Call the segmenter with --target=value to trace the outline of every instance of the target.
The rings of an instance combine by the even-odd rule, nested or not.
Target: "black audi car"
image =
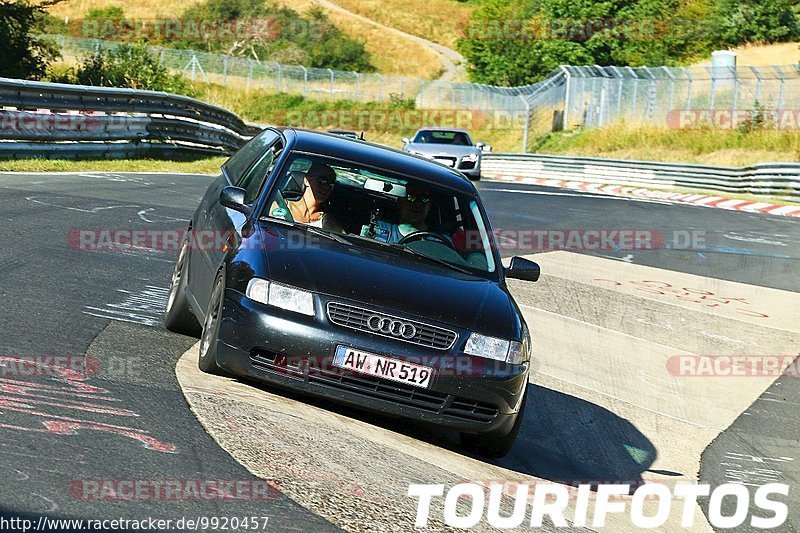
[[[220,371],[330,399],[362,409],[439,425],[461,432],[463,443],[484,454],[498,457],[508,452],[519,430],[530,369],[530,335],[521,313],[505,285],[509,276],[534,282],[539,276],[538,264],[514,257],[508,269],[502,265],[482,203],[472,182],[456,170],[383,146],[312,131],[268,128],[252,139],[223,165],[221,175],[212,183],[191,220],[173,274],[165,317],[167,329],[200,337],[199,368],[206,372]]]

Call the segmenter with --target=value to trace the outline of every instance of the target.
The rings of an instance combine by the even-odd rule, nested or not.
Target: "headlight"
[[[480,156],[476,153],[470,153],[464,158],[467,160],[474,162],[478,160]]]
[[[252,278],[248,284],[246,292],[247,297],[261,303],[311,316],[314,316],[313,293],[305,291],[259,278]]]
[[[465,353],[471,355],[508,362],[514,364],[519,364],[526,361],[528,357],[526,346],[522,342],[512,341],[486,336],[476,333],[472,333],[468,339],[465,348]]]

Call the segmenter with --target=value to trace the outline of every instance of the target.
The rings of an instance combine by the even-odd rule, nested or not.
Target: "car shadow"
[[[521,473],[569,485],[586,484],[630,484],[634,490],[642,482],[642,473],[649,469],[658,454],[652,442],[629,421],[602,407],[574,396],[533,384],[528,384],[525,416],[514,446],[508,456],[490,462]]]
[[[569,485],[586,484],[630,484],[632,492],[642,482],[642,473],[649,469],[658,454],[655,447],[631,422],[600,406],[579,398],[534,384],[528,384],[525,416],[514,447],[505,458],[491,460],[461,446],[457,432],[371,413],[247,380],[250,385],[270,393],[290,398],[448,449],[457,453],[527,475]]]

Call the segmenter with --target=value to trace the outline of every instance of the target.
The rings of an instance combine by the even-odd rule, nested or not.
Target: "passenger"
[[[336,179],[336,172],[328,165],[315,160],[307,171],[304,180],[304,192],[300,199],[286,202],[287,207],[294,221],[304,223],[338,233],[344,233],[344,228],[331,214],[326,212],[327,202],[333,190]]]

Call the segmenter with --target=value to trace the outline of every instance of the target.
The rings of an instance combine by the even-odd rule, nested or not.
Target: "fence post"
[[[359,94],[359,77],[360,77],[358,72],[354,72],[355,80],[355,99],[358,100]]]
[[[686,69],[685,71],[688,80],[687,85],[687,89],[686,104],[685,109],[689,111],[692,107],[692,86],[693,80],[690,69]]]
[[[631,106],[631,115],[635,116],[637,104],[638,96],[638,90],[639,80],[638,76],[634,70],[630,67],[625,67],[628,71],[633,77],[634,81],[633,86],[633,91],[634,89],[633,96]]]
[[[303,92],[303,96],[306,97],[308,92],[308,73],[307,68],[301,65],[298,66],[303,70],[304,79]]]
[[[527,148],[529,131],[530,113],[530,105],[527,101],[522,95],[518,95],[522,101],[525,108],[525,120],[523,128],[522,153],[527,153]]]
[[[565,77],[565,89],[564,106],[563,115],[562,130],[567,131],[569,127],[569,109],[571,102],[571,74],[566,66],[561,66],[560,69],[564,73]]]
[[[672,110],[673,106],[675,86],[675,80],[674,76],[671,71],[668,67],[665,66],[661,68],[666,73],[670,80],[670,87],[668,104],[666,116],[668,119],[669,114]]]
[[[785,80],[785,76],[782,70],[777,66],[773,66],[773,68],[780,79],[780,86],[777,106],[776,110],[779,116],[782,111],[784,98]]]
[[[760,72],[755,66],[749,66],[754,75],[756,79],[755,100],[760,102],[761,98],[761,82],[762,78],[761,77]]]
[[[738,104],[738,100],[740,81],[735,67],[729,66],[729,68],[734,78],[734,88],[732,106],[732,121],[736,120],[735,119],[737,106]]]
[[[715,108],[715,98],[716,80],[716,76],[715,67],[706,67],[708,72],[711,74],[710,93],[710,101],[709,105],[710,109],[709,110],[713,116]]]
[[[228,66],[228,57],[224,55],[223,60],[223,86],[227,86]]]
[[[332,69],[328,68],[327,70],[329,71],[330,75],[330,95],[333,100],[334,94],[334,73]]]

